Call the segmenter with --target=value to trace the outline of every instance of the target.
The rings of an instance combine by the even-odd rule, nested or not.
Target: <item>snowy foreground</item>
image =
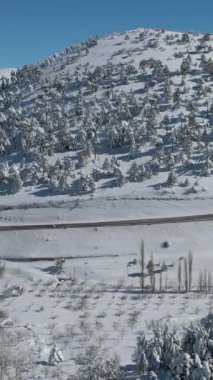
[[[136,371],[132,356],[137,346],[137,337],[141,331],[148,331],[154,320],[161,321],[169,326],[181,328],[206,315],[213,308],[213,294],[203,292],[191,292],[178,294],[177,283],[178,259],[183,256],[187,256],[190,249],[194,256],[192,290],[197,289],[200,270],[211,270],[212,265],[211,250],[211,241],[213,222],[200,222],[173,225],[112,228],[96,228],[81,230],[61,230],[6,232],[1,234],[1,250],[8,257],[25,258],[69,256],[76,257],[75,259],[66,259],[60,275],[55,261],[15,262],[7,261],[5,274],[1,281],[1,291],[2,295],[1,310],[8,313],[5,331],[19,331],[33,350],[33,360],[36,364],[33,370],[22,376],[27,379],[67,379],[76,372],[77,367],[75,359],[94,343],[104,350],[105,355],[111,358],[118,355],[127,375],[127,379],[136,379]],[[163,273],[162,284],[163,291],[159,292],[159,277],[156,276],[156,293],[141,294],[139,277],[133,277],[140,271],[139,264],[127,268],[128,261],[139,260],[140,239],[144,239],[146,263],[150,258],[152,252],[155,264],[164,263],[170,267],[167,272]],[[48,365],[49,355],[56,342],[63,354],[63,361],[54,366]],[[162,248],[161,244],[166,240],[170,243],[168,248]],[[150,284],[149,277],[145,283]]]

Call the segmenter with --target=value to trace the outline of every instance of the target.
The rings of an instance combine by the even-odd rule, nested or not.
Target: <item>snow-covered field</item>
[[[27,331],[34,348],[37,362],[36,369],[37,375],[43,373],[45,367],[49,372],[49,379],[54,368],[44,366],[55,341],[64,354],[64,362],[59,366],[63,374],[62,379],[66,379],[66,374],[74,373],[76,368],[74,360],[89,344],[100,344],[111,358],[114,354],[119,355],[123,367],[132,365],[132,355],[136,346],[137,336],[141,330],[147,330],[152,320],[160,320],[170,325],[183,326],[207,314],[213,308],[213,295],[193,292],[177,294],[177,281],[178,259],[183,256],[187,257],[189,250],[194,253],[192,290],[197,289],[200,270],[212,271],[211,243],[213,222],[201,222],[169,225],[102,228],[94,228],[82,230],[56,230],[5,232],[0,235],[2,256],[24,258],[71,256],[76,258],[66,260],[61,275],[55,273],[55,261],[15,262],[6,261],[6,273],[0,284],[2,293],[6,297],[1,300],[1,309],[7,310],[9,318],[20,331]],[[127,268],[128,262],[136,258],[139,263],[140,240],[144,239],[146,263],[153,253],[154,263],[159,264],[174,265],[163,274],[162,282],[168,291],[159,292],[159,278],[156,274],[156,294],[142,294],[138,277],[133,276],[140,271],[138,264]],[[162,248],[161,244],[167,240],[171,245],[167,248]],[[135,374],[129,375],[128,379],[135,379]],[[149,285],[149,277],[145,283]]]
[[[103,198],[93,198],[87,200],[77,199],[74,201],[59,200],[56,202],[48,202],[33,204],[21,203],[18,205],[12,205],[8,206],[0,205],[0,224],[15,224],[28,223],[32,224],[50,222],[50,223],[59,222],[81,222],[94,221],[134,219],[159,218],[178,216],[196,215],[203,214],[211,214],[213,209],[213,199],[184,199],[180,200],[174,199],[153,199],[147,200],[139,197]]]
[[[76,257],[86,256],[88,257],[96,255],[100,256],[109,255],[117,255],[121,256],[135,254],[139,251],[140,241],[144,238],[146,249],[149,253],[156,253],[156,260],[161,260],[166,257],[172,261],[179,256],[186,254],[191,250],[195,253],[204,256],[206,261],[209,253],[211,240],[211,234],[213,222],[197,222],[193,223],[171,224],[146,226],[117,227],[76,229],[45,230],[0,232],[1,250],[1,256],[16,258],[48,257],[69,256]],[[171,241],[171,246],[165,251],[160,247],[161,243],[166,240]],[[210,254],[209,261],[206,265],[208,267],[212,259]]]

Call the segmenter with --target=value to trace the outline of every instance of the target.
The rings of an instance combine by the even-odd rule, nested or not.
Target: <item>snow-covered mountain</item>
[[[213,73],[213,36],[141,29],[101,38],[92,38],[77,46],[73,46],[35,65],[29,65],[17,70],[12,70],[10,78],[0,74],[0,196],[0,224],[17,224],[59,223],[63,221],[91,221],[163,217],[211,212],[213,201],[211,188],[213,171],[213,104],[212,95]],[[1,378],[79,380],[109,379],[210,378],[212,370],[212,220],[186,223],[166,223],[156,225],[118,226],[75,228],[21,230],[14,227],[9,231],[1,230],[0,285],[1,302],[0,317],[0,368]]]
[[[212,89],[213,79],[213,37],[209,34],[178,33],[162,30],[151,30],[139,29],[101,38],[91,38],[79,45],[72,46],[36,65],[28,65],[11,73],[11,80],[3,79],[0,94],[0,151],[1,155],[0,184],[1,194],[17,193],[17,200],[20,195],[33,200],[39,196],[49,197],[60,196],[86,196],[91,192],[98,196],[127,196],[131,195],[157,198],[168,197],[185,198],[193,195],[210,197],[213,169],[212,137],[213,115]]]
[[[5,78],[10,78],[10,76],[12,71],[16,71],[16,69],[14,68],[0,68],[0,79],[3,75]]]

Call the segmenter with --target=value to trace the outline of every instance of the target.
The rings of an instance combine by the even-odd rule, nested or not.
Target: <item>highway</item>
[[[126,226],[153,225],[165,224],[176,223],[199,222],[204,221],[213,221],[213,214],[202,214],[200,215],[190,215],[170,217],[155,218],[135,219],[113,220],[100,221],[78,222],[62,222],[58,223],[50,222],[52,223],[22,224],[12,224],[0,225],[0,232],[7,231],[18,231],[31,230],[54,229],[64,229],[95,228],[118,227]]]

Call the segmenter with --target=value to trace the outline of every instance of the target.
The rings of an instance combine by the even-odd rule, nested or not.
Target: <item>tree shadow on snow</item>
[[[127,365],[123,367],[122,366],[122,370],[125,374],[125,379],[128,380],[135,380],[136,378],[136,366],[132,364],[129,364]]]
[[[46,361],[36,361],[36,363],[35,361],[36,365],[49,366],[49,363]]]
[[[50,266],[46,268],[42,268],[42,271],[49,274],[54,275],[59,274],[59,270],[57,266],[53,265],[54,266]]]
[[[113,178],[109,180],[105,182],[105,183],[100,186],[101,189],[112,188],[117,187],[117,182],[115,178]]]
[[[44,197],[57,195],[55,194],[50,192],[47,187],[45,187],[42,185],[38,186],[37,187],[33,192],[32,190],[31,194],[39,197]]]

